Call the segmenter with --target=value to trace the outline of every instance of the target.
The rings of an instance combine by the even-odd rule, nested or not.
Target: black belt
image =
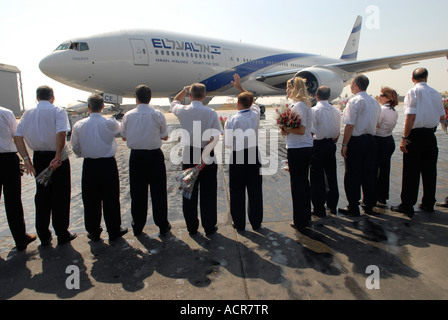
[[[433,127],[435,128],[414,128],[410,131],[412,132],[419,133],[426,133],[435,132],[437,128],[438,127]]]

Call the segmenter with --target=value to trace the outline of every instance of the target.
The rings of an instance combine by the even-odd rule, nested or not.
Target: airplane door
[[[149,64],[149,59],[147,47],[145,41],[142,39],[130,39],[130,42],[133,53],[134,59],[134,63],[135,65],[148,66]]]
[[[226,66],[229,68],[233,67],[235,64],[232,51],[229,49],[223,49],[224,54],[226,61]]]

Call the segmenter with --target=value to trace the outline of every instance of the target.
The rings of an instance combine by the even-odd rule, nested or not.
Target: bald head
[[[412,75],[413,81],[418,82],[426,82],[428,77],[428,70],[425,68],[419,68],[415,70],[414,71]]]

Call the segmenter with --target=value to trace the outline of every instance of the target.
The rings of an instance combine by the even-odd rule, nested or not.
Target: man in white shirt
[[[165,160],[164,155],[161,149],[162,140],[168,140],[168,134],[165,117],[159,110],[156,110],[149,105],[151,98],[151,91],[149,87],[145,85],[141,85],[136,88],[135,94],[137,106],[138,107],[126,113],[122,121],[122,139],[127,142],[127,145],[131,150],[129,161],[129,173],[131,200],[131,214],[133,219],[132,224],[135,236],[139,236],[142,232],[147,220],[148,200],[148,184],[150,187],[154,222],[159,228],[161,235],[165,235],[171,228],[168,219],[167,190],[167,182]]]
[[[202,102],[206,97],[206,89],[204,84],[195,83],[190,86],[186,86],[182,91],[178,93],[171,104],[171,111],[179,120],[182,130],[182,142],[183,146],[182,165],[183,170],[193,167],[202,162],[207,164],[199,174],[190,199],[183,197],[183,212],[189,233],[192,235],[196,234],[199,225],[198,214],[198,188],[200,193],[200,208],[202,225],[205,231],[206,235],[213,235],[217,230],[217,165],[214,159],[213,147],[217,143],[222,132],[222,127],[216,111],[203,105]],[[191,105],[182,105],[181,102],[186,96],[188,92],[191,100]],[[211,149],[210,155],[203,149],[210,144],[205,150]]]
[[[36,107],[25,111],[14,135],[14,141],[20,154],[24,160],[26,170],[32,174],[37,176],[60,157],[65,146],[67,133],[70,129],[67,113],[64,109],[53,104],[55,100],[53,89],[47,86],[40,86],[36,92],[38,103]],[[58,244],[62,245],[75,239],[76,235],[69,232],[71,191],[71,181],[70,162],[68,158],[57,165],[52,165],[55,170],[52,176],[51,183],[46,186],[36,182],[36,194],[35,198],[36,216],[36,229],[42,246],[50,245],[52,239],[52,235],[49,229],[50,219],[58,239]],[[34,151],[33,162],[29,157],[25,142]]]
[[[21,176],[20,163],[17,154],[17,149],[14,143],[13,138],[17,125],[16,119],[12,111],[6,108],[0,107],[0,162],[2,165],[0,172],[0,198],[3,189],[5,209],[8,223],[11,233],[16,244],[16,250],[21,251],[26,249],[27,245],[38,238],[33,234],[27,234],[21,197]]]
[[[312,108],[313,120],[312,124],[313,142],[313,152],[311,160],[310,175],[311,198],[313,205],[313,213],[320,217],[326,217],[325,202],[331,214],[337,214],[336,210],[339,196],[337,177],[336,148],[336,143],[340,135],[341,123],[341,115],[340,111],[328,102],[331,92],[330,88],[321,85],[316,92],[316,96],[317,104]],[[327,188],[325,181],[327,181]]]
[[[225,124],[225,133],[224,138],[225,146],[233,150],[229,167],[230,212],[232,217],[234,228],[240,231],[245,230],[246,220],[246,189],[248,196],[248,204],[247,209],[249,221],[255,231],[260,228],[263,218],[263,209],[262,176],[260,173],[261,164],[259,160],[258,145],[258,133],[260,118],[260,114],[259,107],[253,104],[253,95],[249,92],[245,91],[241,86],[239,75],[234,75],[235,82],[233,82],[234,86],[242,92],[238,95],[237,106],[238,113],[227,120]]]
[[[93,241],[99,241],[102,230],[101,224],[102,210],[110,241],[118,239],[123,235],[127,233],[127,229],[121,227],[120,194],[119,175],[115,155],[117,148],[116,135],[120,133],[120,124],[113,118],[107,119],[103,117],[101,113],[104,107],[103,98],[97,94],[92,94],[88,99],[88,108],[90,116],[77,122],[74,126],[71,141],[73,152],[79,157],[84,157],[82,175],[82,196],[84,207],[84,213],[85,227],[88,233],[88,237]]]
[[[441,95],[435,90],[427,85],[428,71],[424,68],[419,68],[413,71],[412,80],[415,85],[407,94],[405,98],[404,108],[405,120],[403,137],[400,145],[400,149],[403,153],[403,171],[402,180],[401,203],[397,206],[392,206],[390,210],[403,213],[411,217],[414,215],[414,206],[417,201],[419,188],[420,174],[422,176],[423,186],[423,195],[421,204],[419,204],[419,208],[428,212],[433,212],[435,203],[438,149],[436,136],[434,132],[440,121],[445,120],[445,113]]]
[[[344,214],[355,216],[360,216],[359,203],[361,199],[361,186],[363,193],[363,206],[365,213],[369,214],[373,213],[373,207],[376,203],[375,190],[375,169],[376,143],[374,137],[381,109],[379,103],[372,97],[368,95],[366,91],[369,84],[369,79],[363,75],[359,75],[354,78],[351,84],[351,91],[355,96],[349,100],[343,114],[343,121],[345,125],[341,151],[341,154],[345,160],[345,169],[344,184],[348,206],[338,211]]]

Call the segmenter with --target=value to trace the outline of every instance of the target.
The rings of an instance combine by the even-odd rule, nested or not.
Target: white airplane
[[[154,30],[140,31],[122,31],[69,40],[59,45],[54,52],[42,59],[39,66],[42,72],[52,79],[72,87],[86,91],[104,94],[104,100],[108,103],[121,104],[122,97],[133,98],[136,85],[143,84],[150,86],[154,98],[173,98],[184,85],[199,82],[206,85],[209,101],[215,96],[234,96],[238,93],[231,83],[234,74],[239,73],[245,89],[254,93],[256,97],[266,96],[285,95],[286,81],[294,76],[306,78],[309,92],[313,98],[316,90],[321,84],[330,87],[332,94],[331,99],[336,99],[356,74],[390,68],[394,69],[426,59],[448,56],[448,50],[443,50],[364,60],[357,60],[362,18],[358,15],[340,59],[336,59],[312,54],[291,52],[182,34]]]

